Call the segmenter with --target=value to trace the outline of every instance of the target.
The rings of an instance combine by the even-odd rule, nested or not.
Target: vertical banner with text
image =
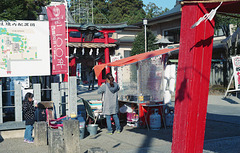
[[[235,88],[236,90],[240,89],[240,56],[234,56],[236,57],[232,57],[233,68],[233,72],[235,83]]]
[[[65,6],[63,5],[56,5],[58,6],[53,6],[47,7],[47,13],[49,22],[50,34],[51,38],[52,58],[52,74],[63,74],[68,72],[68,67],[66,55],[67,55],[66,51],[65,30]]]

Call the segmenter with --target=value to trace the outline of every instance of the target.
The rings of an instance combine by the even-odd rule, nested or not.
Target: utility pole
[[[145,52],[147,52],[147,36],[146,31],[147,19],[143,19],[143,23],[145,32]]]

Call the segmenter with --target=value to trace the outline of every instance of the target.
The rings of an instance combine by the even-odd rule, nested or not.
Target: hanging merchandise
[[[170,67],[170,79],[176,79],[176,65],[175,64],[171,64]]]
[[[172,77],[169,81],[169,91],[172,93],[174,93],[175,89],[175,79],[173,78]]]
[[[166,65],[164,72],[164,78],[168,80],[170,79],[171,67],[170,65]]]
[[[161,115],[158,114],[158,109],[154,109],[154,113],[150,115],[150,128],[153,130],[160,130],[161,126]]]
[[[167,90],[168,88],[168,79],[164,78],[163,81],[163,91]]]
[[[165,90],[167,91],[164,91],[164,104],[170,103],[171,101],[171,94],[169,90]]]

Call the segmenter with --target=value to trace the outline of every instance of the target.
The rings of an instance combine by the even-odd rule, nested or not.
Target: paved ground
[[[236,97],[231,96],[223,100],[221,96],[214,96],[210,95],[209,98],[207,119],[204,146],[204,152],[207,153],[217,152],[218,153],[240,153],[240,100]],[[166,129],[162,129],[158,131],[154,131],[145,129],[135,128],[124,126],[123,132],[120,134],[106,135],[106,128],[98,129],[98,134],[94,136],[88,136],[87,134],[85,138],[80,140],[81,153],[85,153],[90,148],[96,147],[100,147],[106,150],[111,153],[155,153],[159,152],[163,153],[167,153],[171,152],[172,130],[171,128]],[[0,153],[7,153],[44,152],[48,152],[48,146],[37,147],[33,144],[27,144],[23,142],[22,138],[15,138],[13,139],[8,139],[0,140]],[[80,96],[86,99],[99,99],[102,97],[96,94],[96,90],[92,91],[88,91],[86,86],[81,86],[83,87],[79,87],[79,96]]]

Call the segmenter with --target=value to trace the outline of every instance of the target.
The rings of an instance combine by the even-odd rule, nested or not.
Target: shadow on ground
[[[208,118],[206,121],[205,135],[205,139],[206,141],[210,140],[227,138],[232,137],[236,137],[240,136],[240,124],[236,123],[236,121],[240,121],[240,116],[233,116],[223,115],[213,114],[207,113]],[[142,144],[140,148],[139,146],[138,152],[140,152],[145,148],[151,147],[154,140],[155,139],[164,140],[162,141],[172,142],[172,128],[168,128],[166,129],[162,128],[161,130],[153,131],[155,130],[150,130],[148,131],[145,127],[144,129],[138,128],[133,128],[131,129],[127,129],[128,131],[133,132],[139,134],[146,135],[146,137],[142,140],[141,144]],[[203,149],[210,151],[216,151],[214,147],[210,148],[207,146]]]
[[[217,139],[221,138],[228,137],[240,136],[240,116],[222,115],[216,114],[212,114],[208,113],[207,116],[206,126],[205,135],[205,140],[213,139]]]
[[[3,137],[1,135],[1,130],[0,132],[0,143],[4,141]]]
[[[230,98],[224,97],[226,98],[222,98],[223,100],[231,104],[240,104],[234,100]]]

